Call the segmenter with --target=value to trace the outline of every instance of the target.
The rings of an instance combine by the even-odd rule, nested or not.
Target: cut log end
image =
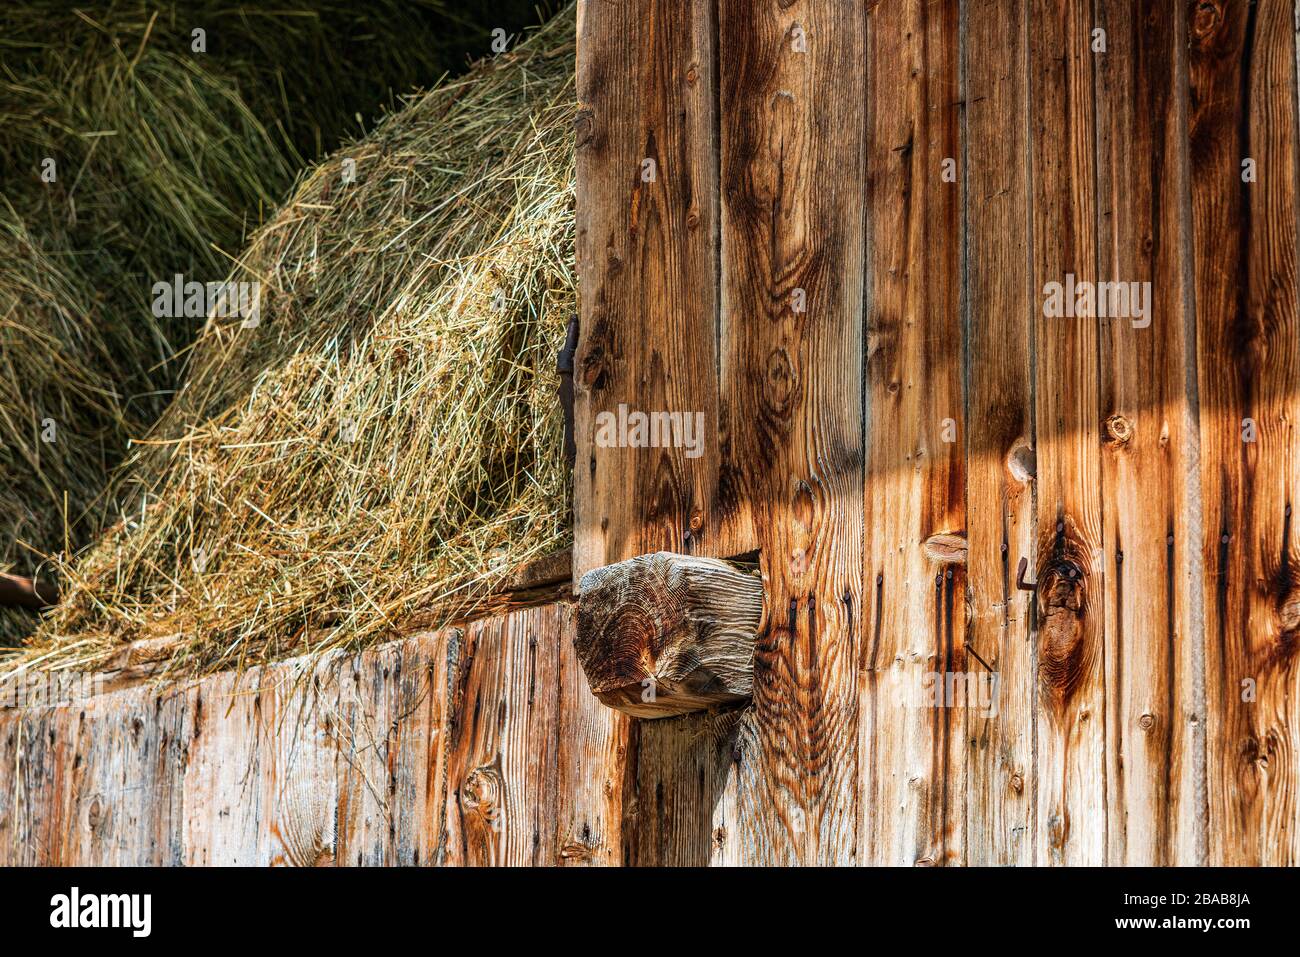
[[[605,705],[635,716],[656,719],[746,701],[752,694],[754,647],[762,611],[762,582],[756,575],[719,560],[661,552],[593,570],[581,577],[576,650],[593,692]]]

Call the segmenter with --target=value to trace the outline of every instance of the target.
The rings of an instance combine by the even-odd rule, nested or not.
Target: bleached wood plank
[[[187,695],[178,691],[141,687],[63,705],[74,735],[72,768],[68,802],[66,860],[79,866],[175,866],[183,862],[181,834],[184,762],[189,737]]]
[[[967,400],[969,429],[966,435],[969,613],[966,643],[998,676],[997,713],[969,720],[967,731],[971,747],[967,809],[967,862],[979,865],[1030,865],[1034,860],[1034,711],[1038,685],[1030,627],[1032,596],[1015,588],[1015,569],[1020,556],[1033,556],[1035,467],[1033,439],[1033,391],[1029,345],[1031,309],[1029,233],[1027,21],[1025,0],[970,0],[966,13],[965,99],[967,115],[968,345]]]
[[[925,548],[932,538],[945,543],[965,532],[965,463],[961,445],[966,429],[962,390],[963,348],[959,297],[962,188],[957,5],[921,0],[871,5],[867,20],[870,123],[867,135],[868,274],[871,278],[866,355],[868,450],[865,513],[870,626],[859,746],[871,760],[861,761],[866,861],[874,864],[933,865],[960,862],[964,853],[966,726],[966,673],[977,664],[965,654],[965,566]],[[930,688],[946,689],[937,700]]]
[[[445,629],[368,650],[350,660],[340,675],[338,716],[340,722],[339,793],[337,857],[341,866],[415,866],[436,864],[445,832],[445,802],[440,799],[445,787],[449,667],[463,637],[461,629]]]
[[[302,658],[240,674],[221,675],[200,684],[191,693],[189,757],[184,776],[183,833],[184,857],[186,865],[320,866],[334,863],[337,796],[337,675],[341,660],[330,654],[313,666]]]

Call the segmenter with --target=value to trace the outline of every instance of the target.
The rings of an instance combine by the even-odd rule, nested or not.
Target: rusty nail
[[[1037,582],[1025,582],[1025,576],[1028,566],[1027,558],[1021,557],[1017,566],[1016,587],[1022,590],[1031,591],[1037,589]]]

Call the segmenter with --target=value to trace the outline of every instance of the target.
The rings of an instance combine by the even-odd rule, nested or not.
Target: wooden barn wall
[[[1299,4],[1293,0],[588,0],[579,4],[577,249],[582,295],[578,364],[574,574],[657,549],[725,557],[758,552],[766,587],[751,707],[645,722],[605,709],[590,693],[572,646],[574,615],[568,602],[525,609],[350,655],[296,661],[171,689],[136,687],[61,706],[0,711],[0,864],[997,864],[1300,864],[1300,558],[1292,509],[1300,496],[1300,323],[1297,298]],[[1045,317],[1044,283],[1078,279],[1151,283],[1150,324]],[[699,414],[701,447],[631,448],[596,441],[598,416],[620,410]],[[938,675],[947,707],[918,697]]]
[[[632,863],[1123,864],[1300,863],[1300,558],[1292,512],[1300,491],[1300,317],[1297,313],[1297,22],[1295,0],[589,0],[579,4],[577,253],[582,296],[578,367],[575,573],[658,549],[728,558],[759,550],[767,601],[757,649],[754,705],[740,714],[637,722],[636,795],[657,801],[655,825],[630,835]],[[1067,278],[1151,283],[1150,322],[1046,317],[1044,285]],[[635,411],[699,413],[704,425],[703,449],[628,447],[597,438],[601,414]],[[953,707],[918,707],[907,698],[934,673],[969,677]],[[996,708],[980,695],[996,679]]]
[[[572,649],[572,605],[555,603],[412,638],[349,657],[334,654],[312,664],[299,659],[245,673],[219,675],[179,691],[137,687],[49,708],[0,711],[0,865],[613,865],[622,861],[623,823],[636,811],[624,786],[630,720],[605,708],[590,694]]]

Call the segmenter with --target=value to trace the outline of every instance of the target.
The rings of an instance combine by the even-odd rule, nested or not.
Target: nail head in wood
[[[660,552],[592,570],[581,576],[575,648],[593,692],[606,705],[644,719],[666,717],[745,700],[752,695],[754,647],[762,611],[763,591],[760,576],[720,560]]]

